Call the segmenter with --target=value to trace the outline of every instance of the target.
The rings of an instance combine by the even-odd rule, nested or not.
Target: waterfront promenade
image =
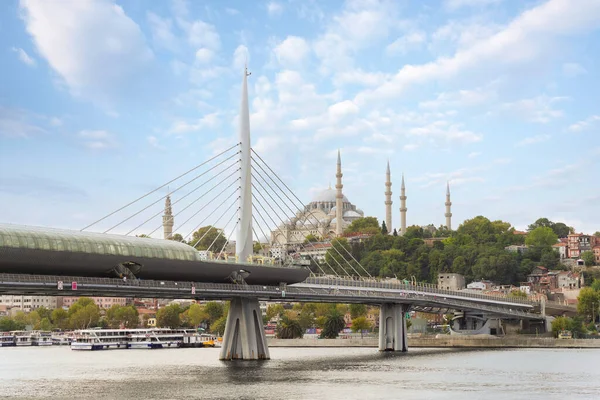
[[[506,348],[585,348],[596,349],[600,348],[600,339],[557,339],[550,337],[538,337],[516,336],[502,337],[482,336],[458,337],[449,335],[441,337],[408,337],[408,346],[412,348]],[[374,337],[369,338],[331,339],[282,339],[268,338],[268,347],[370,347],[374,348],[378,347],[378,338]]]

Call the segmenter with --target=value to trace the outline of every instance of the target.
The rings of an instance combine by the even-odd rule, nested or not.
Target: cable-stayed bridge
[[[423,284],[375,280],[346,247],[333,245],[330,250],[335,257],[318,260],[307,250],[308,261],[285,255],[278,258],[254,255],[254,246],[270,240],[271,232],[279,233],[283,222],[300,215],[297,226],[318,228],[319,222],[261,156],[250,147],[250,134],[246,71],[243,78],[239,141],[193,168],[77,231],[4,225],[0,225],[0,293],[214,299],[231,299],[221,355],[222,359],[269,359],[258,300],[360,303],[381,305],[380,320],[380,350],[406,351],[406,324],[404,316],[409,309],[434,312],[453,310],[475,313],[488,318],[544,319],[547,305],[520,299],[475,295],[470,293],[442,291]],[[230,255],[227,248],[235,232],[235,256]],[[309,241],[298,246],[305,250],[315,249],[314,244]],[[150,238],[162,228],[164,240]],[[341,206],[337,211],[339,235]],[[341,203],[341,184],[337,197]],[[161,225],[155,224],[162,213]]]

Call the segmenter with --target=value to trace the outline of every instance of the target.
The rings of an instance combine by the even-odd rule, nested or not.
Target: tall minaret
[[[406,197],[405,189],[404,174],[402,174],[401,191],[400,199],[401,203],[400,211],[401,215],[401,224],[400,235],[404,235],[406,232],[406,211],[407,213],[406,203],[407,195]]]
[[[342,181],[341,160],[341,156],[338,148],[337,168],[336,179],[337,177],[336,186],[337,191],[336,196],[336,235],[341,236],[343,232],[343,198],[342,187],[343,189]]]
[[[172,237],[172,233],[174,222],[172,213],[171,200],[168,194],[165,201],[165,208],[163,218],[163,225],[164,239],[169,239]]]
[[[450,196],[449,181],[447,184],[446,200],[445,204],[446,210],[445,214],[446,220],[446,228],[451,231],[451,216],[452,218],[451,208],[452,202],[451,204]]]
[[[386,226],[389,234],[392,232],[392,207],[391,176],[389,163],[388,159],[386,174],[386,180],[385,185],[386,189],[385,194],[385,198],[386,220]]]

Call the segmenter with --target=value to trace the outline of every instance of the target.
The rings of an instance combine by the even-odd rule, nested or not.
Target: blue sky
[[[385,161],[391,161],[394,227],[399,227],[399,190],[401,173],[406,174],[408,224],[443,224],[446,180],[450,180],[455,227],[465,219],[480,215],[505,220],[522,229],[539,217],[562,221],[585,233],[600,230],[600,190],[595,180],[600,158],[600,0],[573,0],[308,1],[160,1],[124,0],[62,1],[26,0],[0,2],[0,222],[78,229],[235,143],[242,70],[246,59],[252,72],[249,82],[252,142],[254,147],[306,203],[319,190],[335,182],[335,155],[341,148],[345,195],[368,215],[384,217]]]

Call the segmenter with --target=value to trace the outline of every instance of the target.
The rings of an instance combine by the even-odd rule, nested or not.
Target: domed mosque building
[[[271,246],[276,247],[283,247],[299,245],[303,243],[308,235],[313,235],[319,238],[331,238],[341,235],[343,231],[353,221],[364,216],[364,212],[351,202],[342,192],[341,158],[338,150],[337,171],[336,175],[337,181],[335,189],[329,187],[316,195],[309,204],[304,207],[303,211],[298,211],[294,217],[283,223],[276,229],[271,232]],[[338,215],[338,201],[341,207],[341,215]],[[341,221],[340,227],[338,227],[338,216]]]

